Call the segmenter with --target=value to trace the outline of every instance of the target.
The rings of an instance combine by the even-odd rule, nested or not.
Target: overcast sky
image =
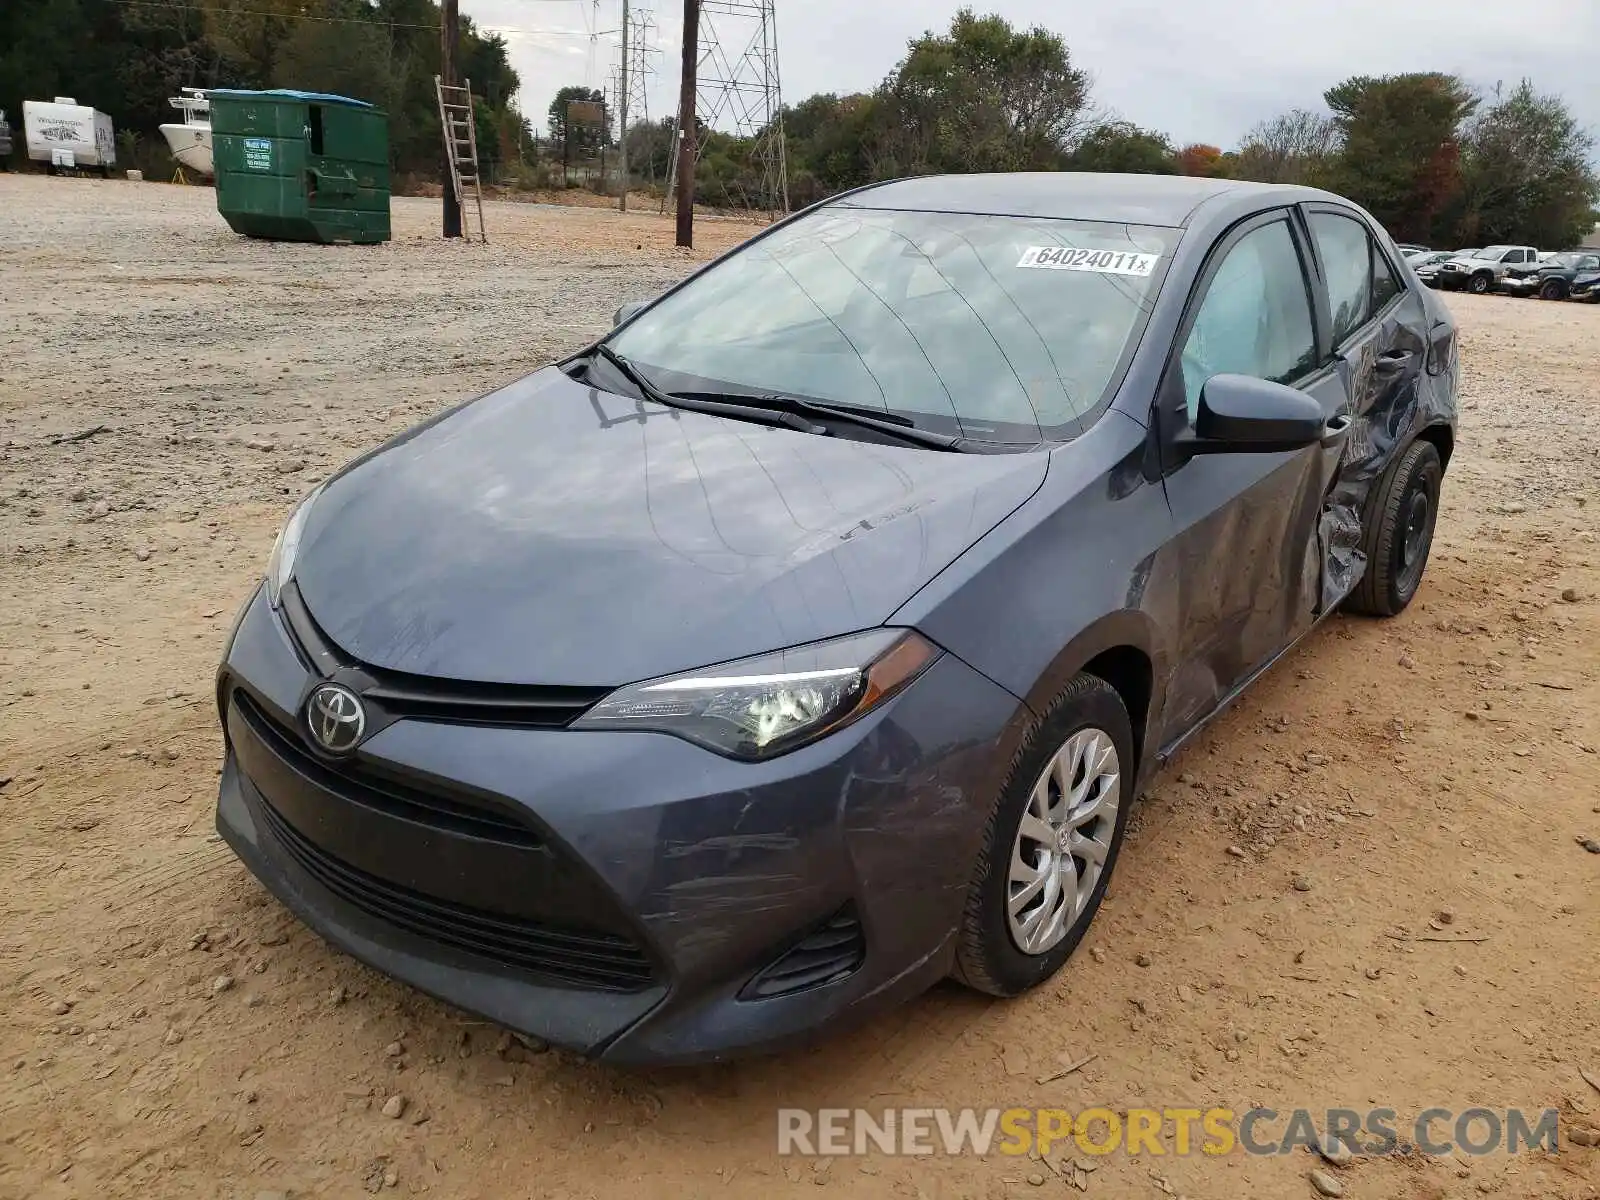
[[[1530,76],[1541,90],[1560,92],[1589,129],[1600,133],[1600,0],[995,0],[971,5],[978,13],[997,12],[1019,27],[1040,23],[1064,35],[1076,64],[1092,72],[1095,102],[1129,120],[1167,132],[1179,145],[1198,140],[1232,148],[1256,121],[1297,105],[1321,108],[1320,93],[1347,75],[1429,70],[1458,73],[1482,90]],[[943,7],[920,0],[776,0],[783,97],[792,104],[814,93],[871,90],[904,54],[907,41],[931,27],[945,29],[958,1]],[[481,25],[503,31],[522,80],[521,107],[539,129],[554,91],[569,82],[605,87],[616,69],[621,0],[461,0],[462,9]],[[657,66],[649,91],[649,115],[662,116],[676,106],[682,0],[638,0],[636,8],[653,8]],[[749,26],[718,15],[730,57],[743,48]]]

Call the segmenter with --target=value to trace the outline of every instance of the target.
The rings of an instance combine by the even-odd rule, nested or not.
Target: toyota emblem
[[[330,753],[341,754],[352,750],[364,735],[366,716],[364,707],[358,696],[348,688],[335,683],[323,683],[312,692],[306,704],[306,722],[312,737],[319,746]]]

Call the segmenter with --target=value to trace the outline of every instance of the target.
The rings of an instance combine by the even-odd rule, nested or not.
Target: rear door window
[[[1332,323],[1332,339],[1335,345],[1342,343],[1353,331],[1365,322],[1372,309],[1372,270],[1370,240],[1364,227],[1351,218],[1324,212],[1313,212],[1310,217],[1310,226],[1323,266]]]
[[[1304,268],[1287,220],[1275,220],[1246,234],[1229,251],[1209,283],[1184,346],[1181,359],[1188,416],[1192,423],[1197,414],[1199,394],[1206,381],[1218,373],[1242,374],[1289,384],[1306,374],[1316,362],[1312,308]]]
[[[1309,223],[1323,266],[1331,318],[1333,345],[1340,345],[1372,316],[1382,310],[1401,290],[1391,267],[1364,224],[1353,217],[1316,210],[1309,215]]]

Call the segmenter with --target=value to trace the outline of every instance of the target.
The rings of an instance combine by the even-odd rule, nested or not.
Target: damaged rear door
[[[1418,383],[1427,361],[1426,313],[1422,298],[1403,284],[1404,276],[1365,221],[1352,210],[1333,205],[1301,205],[1310,235],[1332,357],[1331,365],[1344,386],[1325,392],[1328,401],[1340,404],[1351,425],[1346,439],[1324,451],[1324,496],[1317,534],[1323,569],[1317,615],[1330,611],[1355,587],[1367,565],[1361,549],[1362,518],[1370,489],[1414,428]]]

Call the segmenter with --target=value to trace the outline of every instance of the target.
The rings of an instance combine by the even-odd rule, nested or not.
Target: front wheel
[[[1420,440],[1413,442],[1378,481],[1369,500],[1363,535],[1363,547],[1367,560],[1366,572],[1345,605],[1355,612],[1387,617],[1396,615],[1408,605],[1418,589],[1427,562],[1435,526],[1442,479],[1442,464],[1435,446]]]
[[[1486,294],[1490,289],[1492,281],[1491,276],[1480,274],[1472,277],[1467,286],[1473,294]]]
[[[992,810],[970,884],[957,944],[955,977],[972,988],[995,996],[1012,997],[1046,980],[1061,968],[1083,937],[1103,898],[1121,845],[1137,769],[1128,714],[1117,691],[1098,677],[1080,673],[1072,680],[1029,735]]]
[[[1558,279],[1552,279],[1545,282],[1540,289],[1540,298],[1547,300],[1560,300],[1565,298],[1567,291],[1565,283]]]

